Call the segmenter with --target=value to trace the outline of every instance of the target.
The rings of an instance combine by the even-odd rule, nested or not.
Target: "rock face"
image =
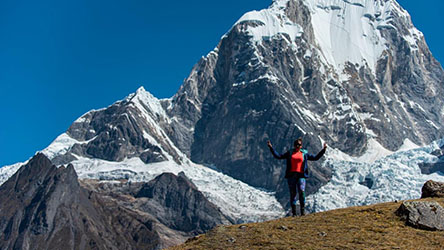
[[[149,198],[143,206],[143,210],[151,214],[155,214],[161,223],[173,229],[196,234],[200,234],[220,224],[228,224],[229,222],[227,218],[223,216],[219,209],[205,198],[202,193],[198,191],[194,184],[182,173],[177,176],[170,173],[166,173],[157,177],[153,180],[143,185],[134,197],[139,198],[145,197]]]
[[[182,185],[170,186],[167,193],[178,200],[182,201],[186,198],[190,198],[187,204],[194,209],[188,212],[189,207],[182,208],[170,207],[174,202],[166,204],[162,203],[154,205],[150,199],[134,197],[139,193],[143,193],[144,187],[151,187],[150,195],[154,198],[165,194],[158,191],[157,186],[158,182],[133,184],[123,188],[117,185],[109,184],[107,189],[94,187],[91,183],[80,185],[72,165],[57,168],[42,154],[37,154],[13,176],[0,187],[0,249],[158,249],[181,243],[187,238],[210,228],[217,224],[229,223],[216,207],[205,199],[190,199],[203,196],[191,183],[182,177],[166,174],[170,184],[175,181]],[[165,213],[178,217],[172,218],[165,218]],[[166,189],[161,184],[159,189]],[[163,175],[157,179],[164,180]],[[174,224],[176,220],[183,223]]]
[[[419,166],[420,169],[422,174],[429,174],[433,173],[438,172],[444,173],[444,148],[440,148],[431,153],[431,154],[436,156],[437,158],[438,156],[438,161],[433,163],[420,163]]]
[[[224,224],[231,224],[231,218],[225,217],[215,205],[208,201],[190,180],[182,173],[177,176],[171,173],[164,173],[149,182],[139,182],[133,183],[124,181],[120,183],[111,183],[105,182],[101,183],[96,180],[82,180],[81,183],[88,189],[98,193],[109,199],[114,200],[122,206],[149,214],[163,225],[173,230],[179,231],[184,235],[194,235],[203,233],[217,225]]]
[[[439,162],[435,163],[420,163],[419,165],[422,174],[430,174],[438,172],[444,173],[444,158],[442,158]]]
[[[437,197],[444,198],[444,183],[438,182],[432,181],[434,180],[430,180],[426,182],[422,188],[422,193],[421,198],[433,197]]]
[[[436,202],[416,201],[410,202],[404,202],[396,212],[400,216],[405,220],[408,225],[422,229],[431,230],[444,230],[444,209],[440,204]]]
[[[151,226],[153,222],[133,212],[118,208],[111,203],[106,204],[97,196],[80,187],[76,174],[72,166],[56,168],[43,154],[38,154],[26,165],[19,169],[17,173],[0,187],[0,230],[2,234],[0,245],[0,249],[133,249],[139,247],[150,249],[156,249],[160,242],[158,234],[154,232]]]

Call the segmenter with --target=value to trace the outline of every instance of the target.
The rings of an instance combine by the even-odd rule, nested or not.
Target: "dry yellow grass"
[[[265,222],[227,226],[218,226],[206,234],[198,236],[181,245],[169,249],[171,250],[196,249],[243,249],[367,249],[444,249],[444,231],[427,231],[406,226],[404,222],[394,213],[402,203],[391,202],[359,207],[353,207],[312,214],[301,217],[289,217]],[[444,199],[424,199],[437,201],[444,206]]]

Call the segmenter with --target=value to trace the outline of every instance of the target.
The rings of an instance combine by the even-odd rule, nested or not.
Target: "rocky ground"
[[[444,244],[444,231],[434,231],[420,229],[407,225],[405,220],[395,213],[403,202],[391,202],[361,207],[353,207],[312,214],[301,217],[289,217],[266,222],[227,226],[220,226],[203,235],[200,235],[189,240],[184,244],[171,248],[171,250],[188,249],[319,249],[441,249]],[[444,198],[426,198],[418,201],[435,201],[444,206]]]

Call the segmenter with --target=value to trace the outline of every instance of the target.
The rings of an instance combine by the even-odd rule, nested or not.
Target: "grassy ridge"
[[[171,248],[171,250],[196,249],[304,249],[444,249],[444,231],[427,231],[413,228],[407,225],[394,213],[400,206],[400,202],[391,202],[359,207],[353,207],[312,214],[301,217],[289,217],[266,222],[227,226],[219,226],[206,234],[198,236],[181,245]],[[438,201],[444,207],[444,199],[422,199]]]

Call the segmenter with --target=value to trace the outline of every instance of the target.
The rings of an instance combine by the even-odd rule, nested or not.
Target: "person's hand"
[[[270,141],[268,139],[267,144],[267,146],[270,148],[272,148],[272,145]]]
[[[324,142],[324,147],[323,145],[324,149],[328,149],[326,148],[328,147],[326,142]]]

